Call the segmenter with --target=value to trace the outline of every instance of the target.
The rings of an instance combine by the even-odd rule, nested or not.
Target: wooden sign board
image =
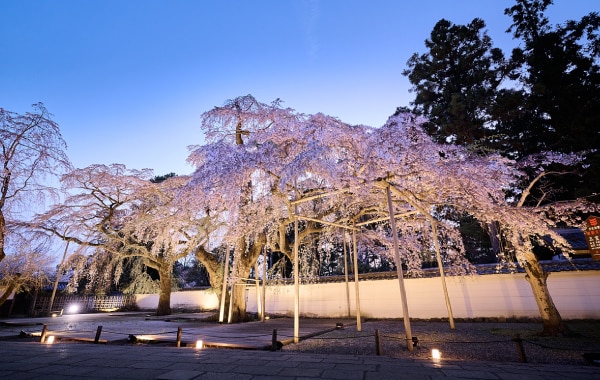
[[[594,260],[600,260],[600,217],[596,216],[589,216],[584,223],[583,231],[588,245],[589,251],[591,255]]]

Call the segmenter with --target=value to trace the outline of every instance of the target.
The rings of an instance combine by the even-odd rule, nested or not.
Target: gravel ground
[[[382,351],[382,355],[392,357],[430,359],[432,348],[439,349],[444,360],[470,360],[512,362],[519,362],[520,358],[514,338],[517,333],[521,335],[527,363],[538,363],[584,365],[588,364],[582,355],[587,352],[600,353],[600,321],[568,321],[568,326],[578,336],[570,337],[543,337],[538,334],[542,328],[541,323],[526,323],[456,322],[454,330],[450,329],[449,322],[411,322],[412,336],[418,338],[418,345],[410,352],[407,347],[404,323],[400,320],[373,320],[362,323],[362,331],[358,332],[355,326],[346,327],[298,343],[284,346],[283,351],[317,353],[376,355],[376,331],[379,330]]]
[[[430,359],[432,348],[440,349],[443,360],[457,360],[511,362],[519,363],[520,358],[514,338],[517,333],[522,338],[525,355],[528,363],[538,363],[584,365],[589,364],[583,357],[584,353],[600,353],[600,320],[568,321],[567,325],[577,335],[572,337],[543,337],[538,334],[542,328],[541,322],[485,322],[457,321],[454,330],[450,329],[449,322],[427,321],[411,321],[412,337],[418,339],[418,345],[410,352],[407,347],[403,320],[368,320],[362,323],[362,331],[358,332],[355,326],[349,326],[293,344],[285,345],[281,350],[291,352],[322,353],[357,355],[376,355],[376,331],[380,332],[381,354],[388,357]],[[97,315],[64,316],[58,320],[52,319],[53,329],[86,330],[94,332],[97,325],[104,325],[106,331],[112,330],[114,325],[127,325],[133,331],[154,331],[165,326],[157,320],[145,320],[144,313],[126,318],[120,318],[113,320],[109,315],[99,322]],[[0,339],[19,339],[19,331],[29,329],[40,330],[39,320],[31,320],[36,326],[0,326]],[[205,324],[209,326],[217,323],[205,318],[211,314],[207,313],[192,322],[195,326]],[[159,327],[154,327],[154,323],[159,323]]]

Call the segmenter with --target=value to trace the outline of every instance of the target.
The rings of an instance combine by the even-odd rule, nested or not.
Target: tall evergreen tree
[[[492,41],[485,31],[485,22],[477,18],[467,25],[455,25],[443,18],[435,26],[425,44],[430,52],[420,55],[416,53],[408,60],[408,69],[403,71],[413,85],[412,91],[416,94],[412,104],[416,112],[427,116],[430,121],[426,127],[431,135],[441,142],[452,142],[461,145],[476,145],[493,134],[492,123],[489,112],[503,78],[504,56],[501,50],[492,46]]]
[[[514,37],[523,41],[522,48],[513,49],[511,61],[522,68],[518,80],[524,89],[520,116],[511,128],[506,124],[506,134],[512,136],[512,146],[517,147],[522,156],[544,150],[566,153],[584,151],[587,157],[587,170],[582,178],[564,177],[558,184],[571,189],[565,196],[583,196],[600,192],[600,103],[600,37],[598,33],[600,26],[600,16],[594,12],[582,17],[580,21],[570,20],[553,27],[544,12],[552,4],[552,0],[517,0],[514,6],[505,10],[505,14],[511,17],[513,22],[507,32],[512,32]]]
[[[512,17],[513,23],[507,32],[512,32],[515,38],[523,40],[522,47],[513,50],[510,59],[505,59],[503,53],[493,46],[491,39],[486,33],[484,20],[475,19],[467,25],[454,25],[446,20],[439,20],[425,44],[429,53],[411,56],[403,73],[410,79],[415,96],[412,106],[414,111],[429,118],[428,132],[438,140],[466,145],[477,151],[493,150],[513,159],[519,160],[529,155],[547,151],[563,153],[584,152],[587,157],[583,171],[579,170],[576,175],[553,177],[551,186],[555,189],[562,188],[562,194],[554,193],[554,200],[585,196],[600,192],[600,104],[600,38],[598,34],[600,19],[597,13],[592,13],[579,20],[552,26],[544,13],[552,0],[517,0],[514,6],[505,10],[505,14]]]

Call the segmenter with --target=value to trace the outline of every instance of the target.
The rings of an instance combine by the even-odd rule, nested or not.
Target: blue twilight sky
[[[43,102],[59,124],[68,146],[68,153],[76,168],[98,163],[122,163],[131,168],[153,168],[156,175],[172,172],[187,174],[194,170],[186,162],[188,145],[202,143],[202,132],[199,127],[200,114],[234,97],[251,94],[264,103],[281,97],[285,106],[306,113],[322,112],[352,124],[382,125],[398,106],[407,106],[412,99],[408,82],[401,74],[411,53],[425,53],[424,42],[436,22],[442,18],[464,25],[476,17],[484,18],[494,43],[508,53],[517,43],[505,31],[511,23],[502,11],[515,3],[511,0],[363,0],[0,0],[0,107],[20,113],[30,111],[32,103]],[[599,0],[555,0],[548,13],[553,24],[575,19],[600,8]]]

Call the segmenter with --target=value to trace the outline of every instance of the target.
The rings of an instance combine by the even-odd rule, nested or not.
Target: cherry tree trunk
[[[246,309],[246,287],[245,281],[240,281],[233,285],[233,296],[231,300],[231,320],[232,323],[243,322],[248,320]],[[235,274],[237,278],[248,278],[255,261],[250,262],[252,255],[243,255],[240,259],[236,266]]]
[[[229,306],[232,308],[231,315],[231,322],[234,323],[244,322],[248,320],[246,312],[246,290],[245,283],[241,282],[236,284],[235,284],[232,290],[233,292],[232,304]]]
[[[171,292],[172,272],[170,267],[168,268],[159,270],[159,299],[157,308],[156,313],[158,316],[171,314],[171,309],[170,302]]]
[[[19,284],[19,280],[21,276],[20,274],[16,274],[14,279],[10,279],[9,277],[9,282],[8,286],[4,289],[4,293],[0,294],[0,306],[2,306],[6,301],[11,294],[15,291]]]
[[[212,288],[215,292],[219,300],[221,300],[223,273],[223,264],[218,262],[216,257],[203,249],[199,249],[196,256],[201,263],[205,266],[209,275],[209,280]],[[239,285],[234,285],[232,304],[232,322],[242,322],[247,320],[246,311],[245,284],[242,282],[238,282]],[[234,276],[238,278],[248,278],[252,267],[258,257],[253,254],[255,250],[251,250],[250,253],[241,256],[235,265],[235,271]],[[226,297],[225,304],[225,312],[229,311],[230,299]]]
[[[6,257],[4,245],[5,245],[6,235],[6,221],[1,207],[0,209],[0,263]],[[5,197],[1,197],[0,199],[2,199]]]
[[[233,277],[244,279],[248,278],[252,268],[259,256],[261,252],[262,247],[266,240],[265,234],[260,234],[255,240],[255,242],[246,253],[245,238],[241,238],[237,249],[241,252],[245,252],[243,254],[234,256],[235,264],[233,265],[234,269]],[[211,286],[216,293],[219,300],[221,299],[221,292],[223,277],[223,263],[219,263],[218,257],[201,246],[196,250],[196,257],[205,267],[209,275]],[[232,322],[242,322],[247,320],[246,307],[245,286],[239,281],[240,285],[234,285],[234,291],[231,308],[232,308]],[[229,300],[227,297],[225,304],[225,310],[228,310]]]
[[[234,266],[234,278],[245,279],[249,278],[252,268],[256,262],[261,252],[262,246],[266,240],[264,234],[261,234],[255,238],[254,243],[246,252],[243,239],[240,243],[239,247],[240,251],[245,253],[235,257],[237,260]],[[246,285],[244,280],[243,280],[234,285],[233,290],[232,304],[230,306],[232,310],[231,319],[231,323],[248,321],[248,317],[246,311]]]
[[[533,252],[525,253],[524,267],[526,274],[526,279],[529,283],[532,289],[534,297],[538,307],[543,324],[543,330],[541,335],[555,336],[558,335],[570,335],[570,331],[564,322],[552,299],[548,289],[547,282],[548,273],[544,271]]]
[[[217,299],[221,300],[221,293],[223,277],[223,269],[224,265],[221,263],[219,263],[217,256],[206,250],[203,246],[199,246],[196,251],[196,257],[199,262],[205,267],[208,273],[209,277],[209,282],[213,290],[216,293]]]

